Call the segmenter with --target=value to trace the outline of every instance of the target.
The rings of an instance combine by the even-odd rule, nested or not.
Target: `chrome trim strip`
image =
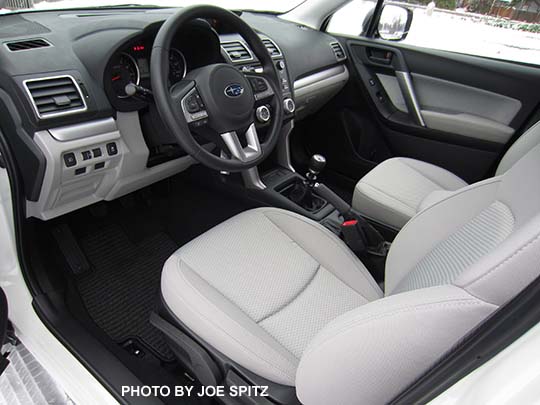
[[[117,131],[116,121],[112,118],[99,119],[101,120],[88,121],[83,123],[48,129],[48,131],[53,138],[61,142],[67,142],[109,133]]]
[[[305,95],[305,94],[333,84],[346,81],[349,79],[349,73],[347,67],[344,65],[339,65],[313,74],[303,78],[299,79],[294,82],[295,97],[299,97]]]
[[[83,112],[87,110],[87,106],[85,98],[81,90],[79,85],[73,76],[69,75],[60,75],[56,76],[50,76],[24,80],[23,84],[30,101],[39,119],[43,119],[61,116]],[[37,106],[27,85],[27,83],[54,79],[58,79],[60,78],[67,78],[71,79],[75,86],[78,92],[82,102],[83,106],[76,109],[71,110],[52,113],[40,114]]]
[[[290,149],[290,136],[294,127],[294,120],[291,119],[283,126],[282,131],[281,138],[278,143],[277,148],[277,160],[279,165],[290,170],[290,171],[295,172],[295,170],[292,164]]]
[[[418,124],[423,127],[427,127],[421,113],[419,104],[415,94],[414,89],[410,75],[408,72],[400,71],[396,71],[395,73],[406,103],[409,108],[414,113],[414,117]]]
[[[34,38],[29,38],[18,40],[13,40],[4,42],[4,45],[8,51],[14,53],[30,51],[40,49],[54,47],[54,46],[51,42],[44,38],[38,37]],[[14,44],[22,42],[32,41],[36,41],[34,40],[41,40],[47,43],[49,45],[45,47],[42,47],[32,48],[13,51],[13,50],[9,49],[8,45],[10,44]]]

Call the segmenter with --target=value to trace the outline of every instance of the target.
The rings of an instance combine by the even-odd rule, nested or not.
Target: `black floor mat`
[[[156,307],[159,294],[160,275],[164,262],[178,247],[166,233],[159,232],[134,243],[119,224],[111,224],[92,231],[78,241],[92,266],[92,270],[76,280],[83,301],[89,314],[97,325],[103,329],[112,339],[119,343],[135,338],[155,351],[156,355],[164,360],[172,360],[173,356],[160,332],[148,322],[150,312]]]
[[[155,356],[166,361],[174,358],[161,333],[149,323],[149,313],[156,308],[159,297],[161,273],[164,263],[178,248],[214,226],[233,216],[255,206],[243,199],[221,193],[189,182],[181,175],[161,184],[117,201],[74,213],[67,221],[91,266],[91,270],[74,279],[85,309],[96,325],[119,345],[134,338],[151,350]]]

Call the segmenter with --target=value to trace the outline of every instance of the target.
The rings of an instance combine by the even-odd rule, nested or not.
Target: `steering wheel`
[[[241,19],[235,14],[222,8],[211,6],[192,6],[180,10],[168,19],[161,27],[154,41],[151,56],[151,82],[154,99],[157,109],[166,126],[177,139],[180,146],[197,161],[213,169],[234,172],[251,168],[262,162],[276,146],[283,120],[282,92],[277,72],[271,57],[258,35]],[[226,63],[211,64],[191,71],[184,79],[169,88],[168,80],[169,68],[169,52],[173,37],[183,25],[197,18],[213,18],[225,23],[243,37],[262,65],[262,73],[244,73]],[[255,106],[262,98],[271,100],[273,114],[265,141],[261,142],[255,126]],[[192,131],[196,131],[221,149],[219,156],[212,153],[198,143]],[[265,91],[255,93],[249,80],[256,80]]]

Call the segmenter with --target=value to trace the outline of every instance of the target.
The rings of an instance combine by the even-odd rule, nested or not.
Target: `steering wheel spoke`
[[[253,122],[248,128],[245,135],[247,146],[243,147],[236,131],[232,131],[221,134],[220,136],[227,148],[227,154],[233,158],[243,163],[247,163],[260,157],[262,153],[262,151],[255,124]]]

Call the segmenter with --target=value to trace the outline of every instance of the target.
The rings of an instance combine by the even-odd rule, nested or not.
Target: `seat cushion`
[[[404,158],[391,158],[378,165],[361,179],[356,186],[353,198],[353,207],[363,215],[396,229],[401,229],[407,221],[420,211],[422,202],[427,196],[436,191],[454,191],[466,186],[466,182],[450,172],[437,166],[414,159]]]
[[[162,292],[165,303],[174,315],[193,332],[209,344],[244,367],[272,381],[287,385],[294,385],[296,369],[300,358],[309,341],[329,322],[342,314],[381,297],[382,291],[362,264],[339,238],[317,223],[288,211],[271,208],[264,208],[244,212],[221,224],[179,249],[165,264],[162,276]]]

